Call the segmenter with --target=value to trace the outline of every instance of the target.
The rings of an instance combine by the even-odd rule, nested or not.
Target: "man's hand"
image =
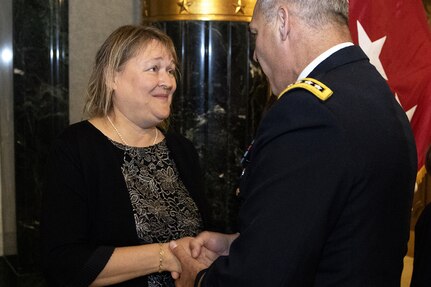
[[[230,247],[232,243],[239,235],[239,233],[233,234],[225,234],[221,233],[204,231],[190,241],[190,245],[191,253],[194,258],[200,258],[204,262],[211,261],[210,264],[216,259],[220,256],[224,256],[229,254]]]
[[[169,246],[173,254],[177,257],[181,264],[182,271],[178,278],[178,274],[174,275],[175,283],[176,287],[193,287],[195,279],[199,271],[203,270],[209,266],[200,262],[196,259],[191,256],[183,247],[184,246],[178,245],[176,241],[171,241]]]
[[[226,234],[206,231],[201,233],[195,238],[185,238],[185,240],[181,239],[170,243],[170,247],[172,252],[179,260],[182,266],[182,271],[181,275],[176,272],[171,272],[172,278],[177,279],[181,276],[181,280],[176,282],[177,286],[192,286],[198,272],[203,269],[207,268],[220,256],[224,256],[229,255],[230,247],[232,243],[239,235],[239,233],[233,234]],[[183,264],[190,264],[186,266]],[[177,256],[182,256],[181,258]]]

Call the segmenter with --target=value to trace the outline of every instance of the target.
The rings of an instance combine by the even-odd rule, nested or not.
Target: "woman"
[[[173,95],[176,87],[177,56],[171,39],[157,28],[127,25],[119,28],[108,37],[97,53],[95,64],[89,83],[85,111],[89,119],[72,125],[59,137],[52,150],[48,173],[47,188],[43,198],[42,234],[44,270],[49,284],[55,286],[103,286],[117,284],[114,286],[175,286],[169,272],[179,272],[181,267],[167,245],[170,240],[187,237],[179,241],[187,245],[188,236],[195,236],[202,228],[202,218],[205,204],[201,194],[202,188],[197,154],[190,142],[180,135],[165,131]]]

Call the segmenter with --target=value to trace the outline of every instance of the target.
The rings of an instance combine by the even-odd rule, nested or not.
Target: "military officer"
[[[407,118],[385,81],[360,48],[352,44],[348,26],[348,0],[257,0],[250,29],[256,40],[254,59],[258,61],[268,78],[273,92],[278,98],[262,120],[248,154],[240,186],[239,234],[226,234],[203,232],[191,243],[191,252],[172,241],[170,246],[182,263],[182,272],[176,282],[177,286],[221,286],[225,287],[252,286],[399,286],[409,233],[409,223],[412,194],[414,188],[417,162],[414,140]]]

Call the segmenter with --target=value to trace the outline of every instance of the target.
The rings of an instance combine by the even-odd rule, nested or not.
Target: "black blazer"
[[[385,81],[358,46],[351,46],[338,51],[317,66],[310,75],[332,89],[333,95],[324,102],[305,89],[294,89],[284,94],[271,108],[262,120],[250,152],[249,162],[241,179],[240,191],[241,207],[239,213],[240,236],[231,246],[229,256],[221,257],[207,270],[202,286],[247,287],[260,286],[350,286],[399,286],[408,241],[410,210],[417,166],[414,138],[407,118]]]

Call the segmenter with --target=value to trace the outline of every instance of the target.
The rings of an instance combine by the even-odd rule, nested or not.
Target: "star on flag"
[[[379,58],[382,49],[386,39],[386,36],[383,37],[375,41],[371,41],[367,33],[366,33],[359,20],[357,21],[358,37],[358,41],[360,46],[370,59],[371,64],[373,64],[383,77],[384,79],[388,80],[386,73],[385,74],[384,68]]]
[[[384,79],[388,80],[388,78],[379,57],[384,44],[387,36],[385,36],[375,41],[372,41],[364,29],[359,21],[357,21],[358,37],[358,41],[360,46],[369,58],[370,59],[370,63],[374,65]],[[416,105],[410,109],[405,112],[410,122],[417,107]],[[399,104],[402,105],[399,98],[397,93],[394,94]]]

